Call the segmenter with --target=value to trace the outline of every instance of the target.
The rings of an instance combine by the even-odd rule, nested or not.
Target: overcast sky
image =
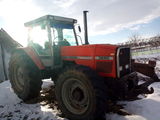
[[[23,44],[25,44],[26,36],[26,32],[23,26],[24,22],[26,22],[35,18],[48,14],[56,15],[74,18],[78,19],[81,26],[83,26],[83,22],[82,13],[83,10],[88,10],[89,12],[88,16],[89,36],[89,41],[92,43],[118,43],[127,40],[128,37],[135,33],[139,33],[145,36],[151,36],[160,33],[160,0],[0,0],[0,27],[3,27],[14,39],[19,41]]]

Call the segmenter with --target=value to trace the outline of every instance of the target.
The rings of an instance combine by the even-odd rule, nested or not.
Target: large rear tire
[[[105,120],[106,104],[107,104],[106,99],[107,94],[106,89],[107,89],[103,79],[100,79],[100,77],[93,70],[88,67],[82,66],[74,66],[76,67],[69,68],[64,71],[59,77],[56,83],[55,91],[56,93],[56,97],[60,108],[65,117],[70,119],[73,120]]]
[[[9,64],[9,76],[12,87],[14,91],[17,95],[20,98],[24,101],[25,101],[29,100],[38,96],[40,92],[42,83],[40,76],[40,72],[33,62],[31,60],[25,53],[21,52],[15,52],[11,57]]]

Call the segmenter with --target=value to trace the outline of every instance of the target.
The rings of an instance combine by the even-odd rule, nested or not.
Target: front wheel
[[[104,119],[105,120],[105,112],[106,108],[105,107],[107,102],[106,101],[106,85],[105,85],[103,80],[91,69],[87,67],[83,66],[76,66],[63,71],[65,72],[61,74],[56,83],[56,89],[55,87],[56,93],[56,95],[59,106],[62,112],[65,116],[66,117],[72,120],[100,120]]]

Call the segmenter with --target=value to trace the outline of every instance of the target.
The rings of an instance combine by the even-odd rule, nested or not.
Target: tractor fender
[[[24,52],[33,62],[39,69],[40,70],[46,69],[45,68],[43,64],[39,58],[37,54],[34,50],[33,48],[29,47],[24,47],[22,48],[18,48],[13,52],[17,51],[15,52]]]

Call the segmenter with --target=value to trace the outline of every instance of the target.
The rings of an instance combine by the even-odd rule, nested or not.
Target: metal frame
[[[50,44],[51,56],[51,63],[52,63],[51,67],[52,69],[54,64],[53,51],[53,46],[52,48],[53,44],[51,32],[50,22],[51,21],[47,20],[47,25],[48,39]]]
[[[117,70],[117,78],[120,78],[120,75],[119,66],[120,68],[119,63],[119,54],[121,49],[125,48],[129,48],[131,47],[120,47],[117,49],[116,60],[117,58],[117,63],[116,68],[117,66],[116,70],[117,68],[116,72]],[[130,55],[130,62],[129,64],[130,68],[130,72],[131,70],[131,54]],[[130,49],[130,54],[131,52],[131,50],[132,49]]]

